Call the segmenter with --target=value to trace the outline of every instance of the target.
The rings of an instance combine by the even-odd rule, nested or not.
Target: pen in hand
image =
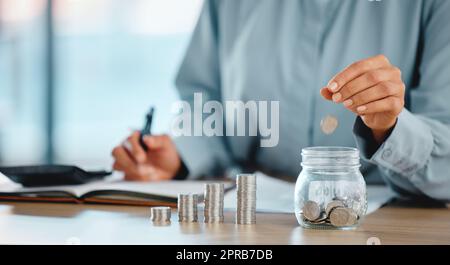
[[[151,141],[147,141],[146,137],[151,134],[151,126],[155,109],[152,106],[146,116],[145,124],[141,130],[135,131],[120,144],[113,149],[112,154],[115,160],[113,166],[114,170],[120,171],[124,173],[125,180],[142,181],[153,181],[173,179],[178,173],[182,165],[182,162],[174,143],[169,135],[155,135],[151,136]]]
[[[145,124],[143,128],[140,132],[140,136],[139,141],[142,148],[146,151],[148,151],[148,147],[147,146],[144,142],[143,140],[145,135],[151,135],[151,128],[154,110],[154,107],[151,107],[149,111],[146,116],[146,119]]]

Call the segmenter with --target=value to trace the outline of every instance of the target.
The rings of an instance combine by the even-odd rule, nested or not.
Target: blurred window
[[[163,132],[168,128],[170,105],[177,97],[174,87],[174,79],[203,0],[53,0],[54,54],[54,140],[55,162],[99,167],[109,166],[111,162],[110,153],[112,147],[120,142],[133,129],[138,129],[143,125],[145,113],[152,104],[156,106],[154,132]],[[46,58],[42,58],[45,42],[45,14],[46,0],[0,0],[0,156],[4,164],[43,162],[45,150],[45,84],[43,80]]]
[[[0,0],[0,162],[5,163],[30,163],[41,162],[45,148],[44,111],[45,98],[43,97],[44,85],[44,66],[45,59],[43,55],[44,47],[44,33],[45,27],[44,22],[45,0]]]

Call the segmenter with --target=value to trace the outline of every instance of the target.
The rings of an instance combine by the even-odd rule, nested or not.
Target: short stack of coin
[[[236,224],[256,224],[256,175],[252,174],[239,174],[236,179],[237,189],[237,201]]]
[[[320,208],[319,204],[313,201],[306,201],[302,209],[302,213],[304,220],[312,224],[330,224],[335,227],[347,227],[352,226],[356,224],[359,218],[357,214],[353,209],[346,207],[342,201],[338,200],[334,200],[328,203],[324,211]]]
[[[179,222],[197,222],[198,218],[198,195],[196,194],[179,194],[178,197],[178,212]]]
[[[153,223],[166,223],[170,222],[171,218],[171,208],[169,207],[151,207],[151,219]]]
[[[223,209],[224,207],[224,183],[205,183],[204,202],[204,223],[223,223],[224,219]]]

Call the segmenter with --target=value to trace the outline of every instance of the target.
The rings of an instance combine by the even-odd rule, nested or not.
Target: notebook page
[[[177,198],[178,193],[186,193],[203,194],[204,190],[204,183],[213,182],[215,181],[187,181],[173,180],[157,182],[140,182],[124,181],[122,173],[116,173],[109,177],[102,180],[80,185],[55,186],[49,187],[39,187],[27,188],[20,186],[22,185],[8,183],[7,185],[0,185],[0,192],[10,192],[19,193],[30,192],[43,193],[49,191],[63,191],[74,195],[80,197],[89,192],[101,190],[112,190],[136,192],[173,198]],[[224,184],[226,189],[233,185],[233,183],[228,182]]]

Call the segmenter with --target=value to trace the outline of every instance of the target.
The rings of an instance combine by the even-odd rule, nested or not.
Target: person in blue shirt
[[[191,178],[223,175],[227,169],[238,167],[244,170],[260,170],[276,176],[297,176],[300,170],[300,149],[307,146],[357,146],[363,159],[362,171],[368,183],[385,182],[401,195],[426,197],[446,201],[450,200],[450,32],[450,0],[394,0],[386,1],[350,0],[335,1],[331,0],[248,0],[242,1],[206,0],[176,80],[180,98],[192,103],[194,93],[200,92],[205,100],[227,101],[232,100],[256,100],[279,101],[279,142],[275,147],[263,148],[255,144],[255,137],[203,136],[174,138],[167,135],[145,136],[148,152],[138,145],[139,133],[135,132],[127,139],[131,147],[117,146],[113,151],[115,169],[124,171],[126,178],[132,180],[158,180],[185,177]],[[320,119],[330,113],[340,121],[337,130],[330,136],[320,132]]]

